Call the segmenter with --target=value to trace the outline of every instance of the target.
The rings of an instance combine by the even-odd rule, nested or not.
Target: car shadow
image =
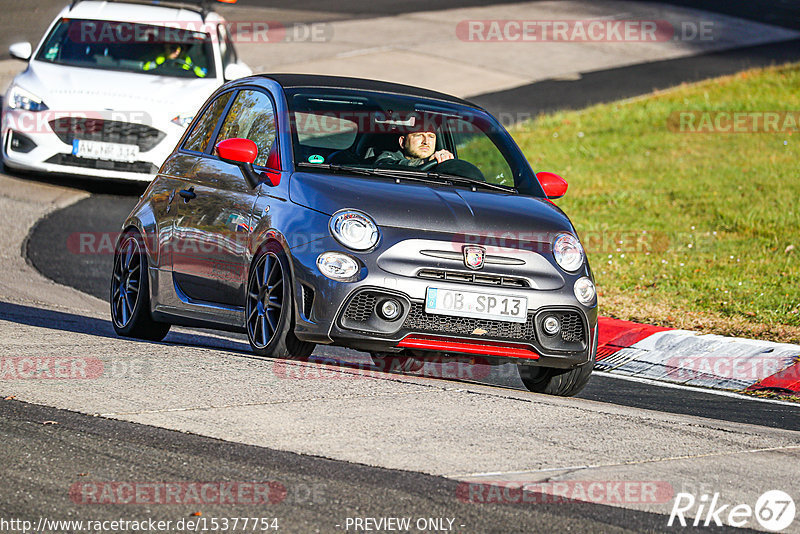
[[[117,335],[110,320],[100,319],[72,313],[44,309],[13,303],[0,301],[0,320],[7,321],[22,325],[44,328],[65,332],[70,332],[112,339],[127,339]],[[163,341],[157,342],[142,340],[136,340],[145,343],[154,343],[172,345],[190,345],[242,353],[244,355],[251,356],[248,344],[224,338],[201,334],[171,331]]]
[[[311,366],[296,372],[306,376],[314,375],[320,366],[345,372],[362,374],[366,377],[377,378],[381,375],[437,379],[456,382],[468,382],[520,389],[517,375],[507,376],[486,366],[463,363],[427,363],[425,367],[417,372],[408,373],[394,367],[385,368],[374,364],[367,354],[338,347],[319,346],[311,357],[285,360],[287,364],[303,362]],[[0,301],[0,320],[22,325],[113,339],[129,339],[117,335],[110,320],[96,318],[74,313],[39,308],[26,305]],[[247,342],[205,334],[201,331],[181,332],[172,330],[162,342],[140,340],[136,342],[169,345],[181,345],[217,349],[254,359],[280,361],[275,359],[260,357],[252,353]]]

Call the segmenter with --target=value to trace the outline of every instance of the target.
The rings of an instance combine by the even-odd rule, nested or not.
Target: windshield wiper
[[[474,188],[479,187],[510,193],[518,193],[516,188],[469,178],[457,175],[423,171],[412,169],[377,167],[361,167],[337,164],[316,164],[304,162],[298,162],[297,166],[305,168],[321,168],[335,172],[345,172],[364,175],[386,177],[412,181],[445,185],[466,185]]]
[[[395,169],[367,167],[361,167],[337,164],[317,164],[305,162],[300,162],[295,165],[304,168],[315,168],[328,170],[335,173],[340,172],[387,178],[392,178],[396,180],[405,180],[432,184],[449,185],[454,185],[448,180],[439,178],[435,176],[429,176],[425,173],[418,171],[407,171],[403,169]]]
[[[518,193],[517,189],[513,187],[502,185],[480,180],[465,177],[457,175],[429,172],[428,175],[432,177],[439,177],[443,179],[454,183],[458,185],[467,185],[475,187],[481,187],[511,193]]]

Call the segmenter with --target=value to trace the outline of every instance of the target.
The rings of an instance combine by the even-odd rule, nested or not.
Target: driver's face
[[[425,159],[431,157],[435,151],[436,141],[436,134],[432,132],[413,132],[401,139],[401,145],[408,156],[418,158]]]
[[[169,45],[167,48],[167,58],[170,59],[175,59],[179,56],[181,51],[181,47],[178,45]]]

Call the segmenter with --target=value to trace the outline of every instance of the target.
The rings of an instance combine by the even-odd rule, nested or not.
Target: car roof
[[[140,22],[146,23],[191,22],[200,22],[204,20],[200,8],[174,6],[157,4],[119,1],[106,1],[84,0],[85,1],[74,2],[63,11],[61,16],[70,18],[100,20]],[[221,21],[222,19],[219,15],[210,11],[206,16],[205,21]]]
[[[454,96],[427,89],[396,83],[370,79],[336,76],[304,74],[280,74],[261,74],[260,77],[272,79],[285,88],[311,87],[352,89],[383,92],[432,99],[464,105],[474,108],[483,109],[470,102]]]

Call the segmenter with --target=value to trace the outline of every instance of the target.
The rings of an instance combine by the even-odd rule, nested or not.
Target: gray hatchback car
[[[155,340],[163,339],[172,324],[245,332],[255,353],[276,358],[309,357],[316,344],[333,344],[369,352],[377,365],[408,372],[420,369],[426,360],[468,359],[493,365],[515,363],[528,390],[560,395],[574,395],[588,382],[597,351],[597,300],[592,274],[576,232],[568,217],[551,200],[566,193],[567,183],[553,173],[534,172],[506,129],[486,111],[458,98],[414,87],[362,79],[300,75],[261,75],[226,83],[210,97],[125,222],[116,250],[110,296],[113,324],[119,335]]]

